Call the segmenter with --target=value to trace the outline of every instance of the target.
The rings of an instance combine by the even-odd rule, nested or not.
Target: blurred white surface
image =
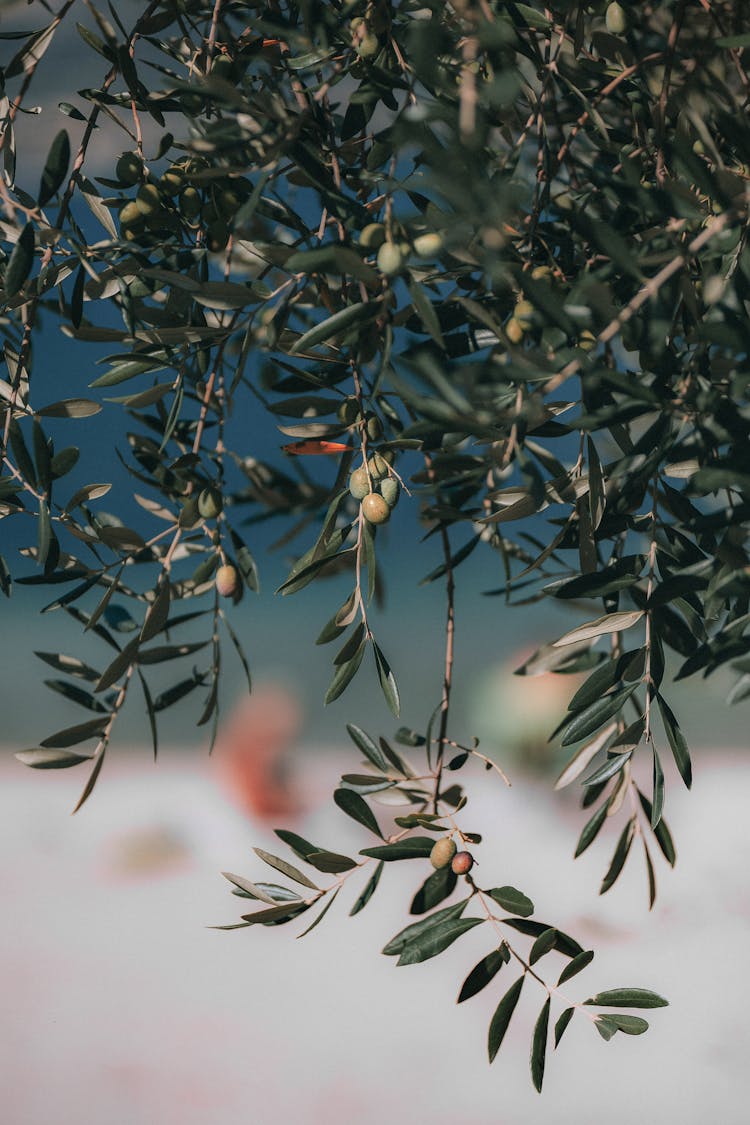
[[[353,878],[321,925],[300,943],[293,939],[303,925],[222,933],[205,926],[238,920],[245,901],[232,896],[220,870],[264,878],[252,844],[285,854],[268,829],[251,825],[227,802],[207,761],[168,756],[154,768],[138,754],[128,766],[110,762],[90,803],[74,818],[68,816],[82,783],[78,771],[43,775],[26,772],[7,755],[0,769],[0,889],[7,913],[2,932],[3,1000],[0,1010],[4,1046],[0,1060],[3,1125],[206,1125],[348,1124],[487,1125],[631,1125],[636,1119],[686,1125],[744,1125],[750,1118],[746,1056],[748,987],[744,965],[750,932],[748,803],[750,766],[737,755],[699,759],[693,794],[670,787],[667,812],[680,855],[674,873],[658,863],[659,899],[651,915],[646,909],[642,856],[634,854],[620,883],[602,900],[595,893],[615,842],[612,834],[574,864],[571,857],[582,815],[569,800],[521,777],[510,792],[483,774],[466,824],[494,841],[476,849],[481,884],[518,886],[535,900],[538,917],[557,923],[598,953],[593,965],[564,988],[573,1000],[610,986],[641,985],[667,995],[672,1006],[648,1013],[650,1032],[605,1043],[577,1016],[557,1052],[549,1051],[543,1096],[533,1092],[527,1065],[531,1029],[545,994],[529,980],[504,1046],[491,1068],[486,1061],[486,1025],[510,975],[457,1009],[454,1001],[466,973],[494,943],[480,926],[436,960],[400,970],[378,950],[405,922],[411,893],[430,869],[423,862],[390,865],[368,909],[353,919],[345,917],[363,879]],[[325,795],[352,757],[314,754],[305,770],[317,807],[293,827],[322,845],[344,851],[365,845],[361,835]]]

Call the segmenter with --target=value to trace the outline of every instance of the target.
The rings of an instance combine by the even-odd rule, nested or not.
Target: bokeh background
[[[650,987],[670,998],[671,1008],[653,1012],[647,1036],[602,1042],[590,1027],[573,1025],[549,1064],[542,1101],[531,1088],[526,1062],[533,1023],[543,996],[527,986],[510,1034],[492,1068],[486,1064],[486,1028],[497,996],[491,989],[456,1010],[454,1000],[466,972],[487,950],[481,927],[433,962],[402,970],[378,951],[404,922],[409,900],[425,872],[394,864],[366,912],[347,919],[356,888],[342,895],[321,926],[299,943],[293,926],[222,933],[207,926],[236,920],[243,907],[220,875],[222,869],[261,879],[253,844],[274,850],[272,829],[283,824],[342,852],[362,845],[356,829],[329,800],[338,775],[358,761],[343,731],[348,720],[387,735],[395,725],[367,668],[337,704],[322,708],[331,665],[313,640],[347,591],[333,580],[286,599],[273,595],[288,570],[290,553],[268,551],[277,530],[257,527],[251,542],[261,568],[262,591],[239,606],[234,620],[248,651],[258,689],[254,704],[243,699],[240,669],[229,664],[225,684],[226,728],[211,759],[188,703],[171,712],[158,764],[146,753],[147,726],[136,706],[127,710],[95,795],[76,817],[69,816],[83,783],[78,771],[38,774],[18,765],[12,754],[74,719],[68,703],[39,686],[44,672],[33,651],[71,650],[70,622],[58,613],[38,615],[46,599],[32,587],[19,587],[3,606],[0,693],[0,892],[7,909],[0,950],[5,979],[0,1007],[2,1120],[12,1125],[244,1123],[322,1125],[413,1121],[433,1125],[507,1125],[650,1121],[739,1125],[748,1119],[745,1033],[749,992],[743,960],[750,935],[747,710],[724,707],[730,676],[676,686],[669,695],[695,753],[695,785],[690,795],[671,774],[666,812],[680,855],[675,871],[659,865],[659,899],[649,914],[641,857],[634,854],[618,885],[603,899],[596,893],[615,841],[611,832],[574,864],[571,855],[583,820],[574,794],[551,791],[560,759],[544,742],[571,684],[510,676],[531,648],[573,624],[557,606],[510,608],[482,593],[503,584],[500,561],[478,551],[459,570],[457,665],[452,731],[458,739],[478,735],[514,781],[510,791],[491,775],[468,773],[472,828],[487,835],[477,853],[483,880],[520,886],[550,918],[598,952],[592,967],[570,987],[571,997],[622,984]],[[417,503],[403,500],[382,540],[387,605],[378,619],[378,637],[399,679],[406,724],[421,728],[439,698],[443,629],[443,592],[418,581],[441,560],[418,551]],[[100,79],[72,24],[61,32],[35,82],[35,99],[45,112],[20,120],[17,148],[33,185],[53,134],[65,124],[75,142],[77,125],[57,112],[57,101]],[[37,344],[35,379],[51,398],[84,393],[101,350],[77,348],[51,321]],[[131,486],[124,472],[109,473],[120,414],[113,405],[108,427],[69,422],[64,439],[86,446],[73,486],[101,478],[104,463],[120,510]],[[248,417],[247,446],[264,457],[284,442],[263,418]],[[42,25],[38,5],[3,4],[0,31]],[[29,532],[6,520],[1,549],[11,555]],[[125,18],[139,4],[121,3]]]

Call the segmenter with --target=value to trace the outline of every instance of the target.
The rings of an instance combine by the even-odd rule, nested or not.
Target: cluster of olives
[[[191,183],[191,176],[204,165],[198,158],[185,158],[174,163],[157,179],[147,174],[139,154],[126,151],[117,161],[116,172],[119,182],[127,186],[139,185],[135,198],[124,204],[119,215],[123,238],[128,241],[141,241],[149,234],[160,238],[179,231],[182,222],[195,227],[200,220],[205,227],[209,250],[219,250],[226,246],[230,232],[230,223],[246,198],[250,189],[246,181],[227,178],[217,180],[203,193]]]
[[[455,843],[451,837],[443,837],[435,843],[430,854],[430,861],[435,869],[439,870],[450,866],[455,875],[467,875],[471,870],[474,864],[473,856],[467,851],[458,851]]]
[[[422,259],[430,259],[436,257],[443,248],[443,238],[438,232],[429,232],[418,235],[410,242],[405,237],[397,239],[390,238],[383,223],[375,222],[365,226],[359,236],[359,246],[369,252],[376,252],[378,269],[386,277],[395,277],[404,270],[412,253]]]
[[[381,524],[387,522],[398,500],[400,487],[395,477],[390,475],[389,455],[376,452],[368,460],[367,465],[354,470],[349,477],[349,489],[352,496],[360,501],[362,513],[370,524]]]

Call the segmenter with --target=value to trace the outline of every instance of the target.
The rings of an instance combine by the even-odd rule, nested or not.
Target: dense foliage
[[[402,726],[391,741],[348,727],[362,764],[343,777],[333,799],[369,836],[356,860],[279,829],[281,839],[317,880],[278,856],[258,855],[296,887],[231,876],[235,894],[256,903],[237,926],[284,924],[333,899],[364,868],[352,914],[367,905],[390,861],[412,860],[418,881],[410,923],[383,950],[408,965],[439,954],[471,928],[484,925],[489,952],[461,986],[461,1002],[503,976],[488,1043],[494,1059],[526,980],[544,1002],[532,1037],[532,1081],[541,1089],[552,1000],[558,1006],[555,1046],[574,1013],[589,1017],[603,1038],[646,1031],[646,1021],[618,1009],[661,1006],[658,994],[626,987],[570,1003],[559,991],[594,955],[544,921],[520,890],[476,884],[459,770],[494,765],[449,726],[456,584],[472,551],[496,552],[506,572],[496,611],[551,597],[581,608],[581,623],[537,652],[518,672],[587,673],[556,733],[573,754],[558,784],[583,779],[586,819],[575,854],[617,826],[602,892],[612,887],[637,841],[654,901],[654,851],[676,861],[665,819],[662,757],[671,752],[686,786],[692,778],[687,743],[669,703],[668,677],[706,676],[729,662],[739,673],[731,702],[750,694],[748,515],[750,511],[747,202],[748,6],[745,0],[524,4],[495,0],[250,3],[233,0],[151,0],[127,28],[117,10],[66,0],[55,14],[40,1],[35,32],[4,31],[4,91],[0,102],[3,377],[0,387],[0,515],[25,527],[29,546],[0,564],[3,594],[17,581],[51,586],[49,604],[101,643],[102,659],[41,652],[58,677],[48,684],[92,716],[17,755],[28,766],[88,768],[82,802],[92,793],[127,695],[140,691],[156,738],[162,711],[200,695],[196,721],[216,729],[225,643],[247,664],[231,605],[257,586],[252,529],[270,519],[301,546],[282,595],[315,583],[324,602],[331,573],[350,575],[351,596],[322,615],[319,645],[338,641],[327,702],[340,696],[355,675],[375,675],[395,716],[400,690],[367,611],[376,588],[379,539],[401,492],[442,546],[443,562],[428,578],[446,584],[446,644],[442,702],[421,733]],[[65,92],[61,124],[39,178],[16,149],[15,132],[64,22],[76,21],[85,49],[102,57],[99,85]],[[122,450],[143,517],[138,529],[124,525],[103,464],[94,483],[72,489],[76,427],[105,425],[119,409],[127,418]],[[33,342],[41,331],[112,348],[86,397],[38,401]],[[262,410],[284,436],[273,459],[249,447],[244,420]],[[198,662],[157,695],[149,691],[149,669],[188,657]],[[636,785],[631,765],[648,758],[653,782]],[[181,642],[181,626],[205,622],[204,640]],[[88,170],[115,150],[107,176]]]

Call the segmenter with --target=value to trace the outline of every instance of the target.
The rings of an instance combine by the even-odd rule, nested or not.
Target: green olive
[[[219,490],[209,487],[201,491],[198,498],[198,510],[201,517],[205,519],[214,519],[221,513],[223,506],[223,499]]]
[[[371,59],[378,55],[380,49],[380,45],[378,37],[372,33],[365,33],[355,44],[355,48],[361,59]]]
[[[395,276],[401,272],[405,264],[407,256],[399,245],[391,241],[387,241],[382,244],[378,251],[377,258],[377,265],[379,270],[387,277]]]
[[[119,182],[128,186],[133,186],[141,180],[143,173],[143,165],[141,159],[136,153],[130,152],[125,152],[118,159],[116,165],[116,175]]]
[[[365,468],[361,467],[352,472],[349,479],[349,489],[352,496],[358,500],[363,500],[370,492],[370,482]]]
[[[135,201],[130,201],[121,208],[119,215],[121,227],[126,229],[136,228],[141,230],[144,226],[144,218],[142,213]]]
[[[376,452],[368,459],[368,468],[371,478],[378,480],[385,478],[388,474],[388,464],[382,455]]]
[[[533,324],[534,307],[528,300],[519,300],[516,305],[514,310],[513,317],[521,326],[525,331]]]
[[[452,861],[457,851],[456,845],[452,838],[448,837],[444,837],[436,841],[430,853],[430,862],[435,869],[441,869],[447,867]]]
[[[367,415],[366,427],[368,438],[372,441],[377,441],[382,437],[383,433],[382,422],[381,424],[380,418],[373,414]]]
[[[383,498],[391,509],[395,507],[398,501],[400,490],[399,482],[393,477],[390,476],[380,482],[380,492]]]
[[[337,411],[338,420],[344,425],[349,426],[353,425],[359,419],[360,413],[358,402],[356,398],[349,397],[340,404]]]
[[[152,183],[147,183],[140,187],[136,196],[136,204],[139,210],[144,217],[154,214],[163,209],[162,196],[158,187]]]
[[[365,496],[361,503],[362,514],[369,523],[377,525],[385,523],[390,517],[390,509],[383,497],[376,493],[371,492]]]
[[[626,12],[620,3],[616,2],[612,2],[607,6],[605,17],[606,28],[609,33],[617,36],[622,35],[626,32],[628,24]]]
[[[508,322],[505,326],[505,333],[509,341],[513,344],[517,344],[522,341],[524,334],[524,328],[522,324],[513,317]]]
[[[433,258],[439,254],[443,247],[443,240],[441,235],[437,233],[426,233],[415,237],[413,244],[414,251],[419,258],[426,259]]]
[[[179,198],[179,209],[182,217],[188,221],[196,219],[201,214],[201,200],[200,193],[193,187],[186,187],[181,192]]]
[[[364,227],[359,236],[359,246],[368,250],[377,250],[384,244],[386,237],[385,226],[381,223],[370,223]]]
[[[163,173],[159,181],[159,186],[162,192],[169,196],[173,196],[177,195],[184,185],[185,182],[183,170],[173,165]]]

